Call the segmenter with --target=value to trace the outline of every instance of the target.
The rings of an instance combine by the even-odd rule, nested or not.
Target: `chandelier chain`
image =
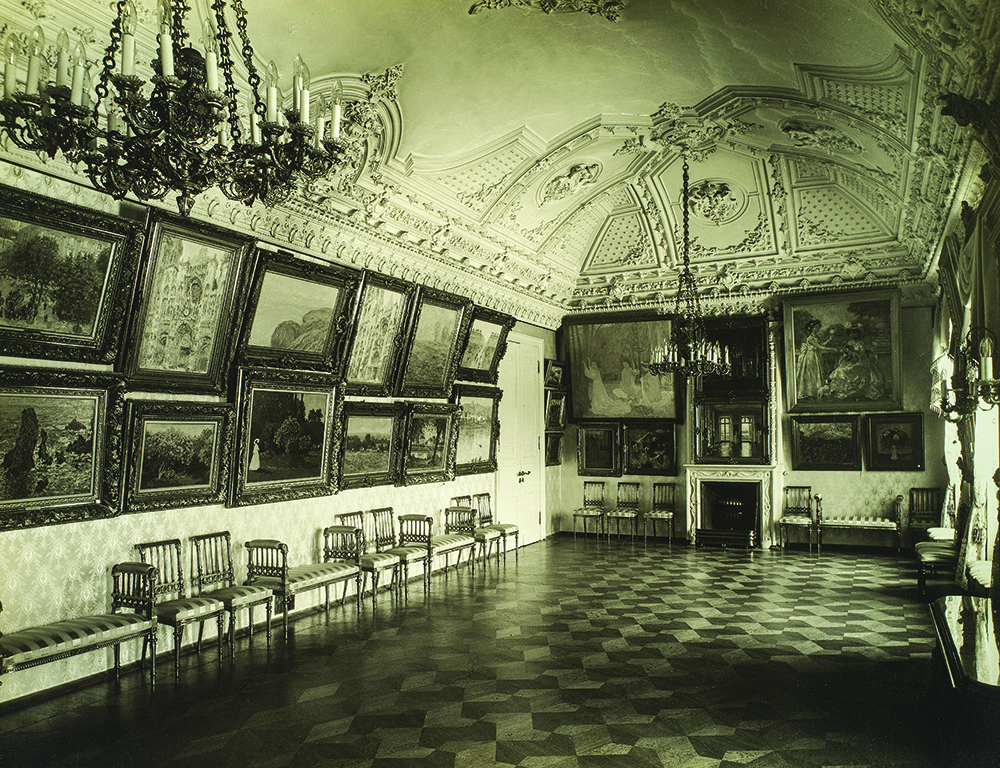
[[[102,69],[98,83],[95,87],[97,98],[93,106],[93,116],[95,121],[99,119],[99,105],[106,100],[110,92],[108,85],[111,78],[122,37],[122,22],[128,0],[120,0],[117,4],[117,16],[113,19],[110,31],[110,41],[102,60]]]
[[[248,82],[254,94],[254,102],[253,111],[261,117],[265,117],[265,106],[260,97],[259,90],[261,78],[253,62],[254,53],[247,30],[246,10],[241,0],[233,0],[232,4],[236,17],[236,24],[242,43],[242,53],[248,69]]]
[[[229,114],[228,120],[230,128],[230,133],[235,143],[240,143],[242,136],[242,131],[239,124],[237,96],[239,92],[235,85],[233,73],[233,61],[229,44],[232,35],[225,18],[224,10],[226,6],[224,0],[214,0],[212,8],[216,15],[216,33],[219,44],[219,57],[224,77],[227,102]]]

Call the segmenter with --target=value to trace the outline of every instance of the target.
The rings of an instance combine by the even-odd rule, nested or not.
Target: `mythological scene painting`
[[[345,445],[342,472],[344,477],[360,475],[388,474],[391,470],[391,451],[395,420],[392,415],[378,415],[352,414],[347,417],[345,433]]]
[[[648,366],[654,349],[659,348],[670,338],[671,324],[669,320],[642,321],[568,325],[565,330],[568,343],[573,419],[678,419],[676,378],[672,376],[657,376],[649,372]]]
[[[388,367],[395,359],[394,350],[402,313],[406,305],[405,294],[368,283],[365,287],[357,322],[356,333],[348,366],[347,380],[352,383],[379,385],[384,383],[389,372]]]
[[[195,421],[153,420],[143,421],[137,492],[209,488],[214,475],[213,467],[218,455],[219,424],[212,421],[199,422]]]
[[[98,493],[96,424],[100,417],[101,399],[95,395],[68,395],[8,392],[0,394],[0,507],[31,505],[37,503],[69,502],[94,499]]]
[[[99,310],[104,307],[115,243],[109,239],[102,239],[82,233],[29,223],[0,215],[0,327],[26,330],[42,334],[92,340],[96,333]]]
[[[789,411],[826,411],[835,410],[866,411],[899,408],[901,404],[898,313],[898,293],[884,292],[801,300],[785,304],[786,357]]]
[[[455,332],[461,316],[461,310],[425,303],[420,307],[420,314],[414,332],[403,381],[404,386],[425,387],[444,387],[448,382],[449,363],[455,344]]]
[[[250,396],[248,442],[244,452],[246,463],[246,485],[269,484],[321,479],[327,475],[326,460],[327,424],[333,393],[288,389],[272,389],[261,387],[253,389]]]
[[[460,367],[481,370],[487,370],[492,366],[503,329],[503,326],[477,318],[472,323],[469,335],[469,339],[460,362]]]
[[[145,304],[144,322],[139,337],[138,369],[208,375],[215,355],[215,345],[223,342],[219,337],[219,328],[228,303],[227,298],[234,261],[233,249],[186,237],[182,234],[164,230],[160,239]]]
[[[625,428],[624,441],[625,456],[623,474],[664,475],[676,475],[675,429],[673,424],[656,425],[652,424],[627,424]]]
[[[337,286],[322,284],[269,270],[264,275],[250,334],[249,345],[303,353],[322,354],[326,350],[334,320],[334,315],[341,289]]]

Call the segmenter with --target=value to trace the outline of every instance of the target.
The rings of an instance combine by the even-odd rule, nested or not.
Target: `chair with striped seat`
[[[502,532],[494,527],[484,526],[480,512],[473,503],[472,496],[463,496],[453,497],[451,501],[451,507],[461,507],[473,510],[471,531],[482,556],[484,564],[488,561],[491,552],[495,550],[498,566],[500,561],[500,545],[502,537]]]
[[[173,627],[175,679],[179,679],[180,655],[184,629],[188,624],[199,623],[215,618],[217,626],[218,663],[222,664],[225,606],[221,600],[208,596],[187,597],[183,574],[180,539],[140,543],[135,545],[141,561],[153,565],[156,569],[157,580],[154,586],[155,612],[158,623]],[[196,648],[200,652],[202,634],[200,630]]]
[[[362,576],[361,591],[358,595],[363,595],[369,576],[372,583],[372,607],[376,609],[376,597],[381,575],[387,571],[391,571],[392,580],[389,585],[389,590],[398,592],[401,562],[400,556],[383,551],[393,545],[394,537],[390,526],[387,537],[379,537],[372,515],[365,515],[363,511],[356,511],[337,515],[337,519],[341,524],[359,528],[362,532],[362,552],[359,559]]]
[[[411,563],[421,563],[423,568],[423,578],[424,594],[426,598],[429,583],[430,565],[430,532],[431,519],[423,515],[403,515],[399,517],[399,537],[396,541],[394,530],[393,510],[390,506],[371,510],[377,537],[387,538],[388,546],[381,551],[399,557],[402,567],[404,599],[408,600],[409,567]]]
[[[576,539],[577,519],[582,520],[584,536],[587,534],[587,520],[594,520],[596,524],[596,533],[600,538],[602,520],[604,516],[605,481],[583,481],[583,506],[576,509],[572,512],[573,518],[573,535]]]
[[[249,640],[253,643],[254,617],[254,607],[264,606],[266,615],[265,623],[267,646],[271,647],[271,626],[273,594],[270,589],[257,585],[241,585],[236,582],[231,553],[231,536],[229,531],[191,536],[195,551],[195,573],[193,583],[200,596],[215,598],[222,602],[229,617],[228,633],[231,653],[235,656],[235,637],[238,611],[247,609]]]
[[[499,566],[499,551],[500,531],[488,529],[480,527],[477,510],[467,505],[460,506],[453,504],[445,509],[446,534],[462,534],[473,537],[473,547],[470,555],[471,559],[475,559],[475,549],[479,548],[485,564],[491,551],[496,550],[497,561]],[[462,555],[459,551],[459,560]]]
[[[442,556],[444,560],[444,568],[446,575],[449,565],[450,554],[456,554],[456,559],[454,564],[456,571],[461,563],[463,551],[468,550],[468,562],[474,576],[475,566],[475,552],[476,540],[474,536],[474,530],[476,526],[475,510],[470,507],[449,507],[444,510],[445,524],[445,532],[441,534],[432,534],[430,542],[432,559],[436,556]]]
[[[652,526],[652,534],[655,540],[657,522],[665,522],[667,526],[668,545],[672,543],[673,525],[675,510],[675,494],[676,484],[671,482],[657,482],[652,484],[652,500],[650,510],[642,515],[643,537],[645,543],[648,528]]]
[[[610,542],[611,522],[614,520],[616,536],[620,536],[620,526],[623,521],[627,521],[630,529],[630,535],[633,541],[635,536],[639,511],[639,496],[640,484],[636,482],[618,482],[615,507],[605,513],[605,520],[606,534]]]
[[[789,541],[788,533],[790,527],[805,530],[810,554],[813,547],[813,530],[817,527],[813,512],[813,496],[810,486],[785,486],[784,491],[784,507],[782,515],[777,521],[779,544],[781,549],[785,549]],[[817,540],[819,543],[821,532],[817,529]]]
[[[360,568],[356,563],[338,562],[315,563],[289,567],[287,543],[272,539],[256,539],[244,543],[248,553],[247,578],[244,584],[261,586],[271,589],[277,599],[277,603],[283,612],[283,636],[287,641],[288,629],[288,616],[293,605],[295,595],[324,587],[325,597],[324,609],[329,610],[329,590],[331,585],[344,582],[346,600],[346,582],[352,579],[360,580]]]
[[[499,531],[501,535],[500,547],[503,553],[504,563],[506,562],[507,542],[507,536],[513,536],[515,541],[515,559],[518,560],[519,542],[519,526],[511,523],[494,522],[490,493],[480,493],[473,496],[472,505],[478,512],[480,527]]]

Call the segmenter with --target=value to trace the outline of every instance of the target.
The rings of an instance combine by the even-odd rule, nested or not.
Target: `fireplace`
[[[773,502],[773,467],[765,467],[688,465],[686,469],[688,481],[688,520],[689,536],[696,545],[747,548],[751,548],[770,543],[770,533]]]

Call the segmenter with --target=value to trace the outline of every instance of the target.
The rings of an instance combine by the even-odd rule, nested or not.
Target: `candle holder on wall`
[[[955,422],[977,410],[989,410],[1000,403],[1000,380],[994,377],[994,357],[997,346],[996,335],[985,327],[975,326],[968,331],[954,359],[955,371],[951,378],[952,387],[943,389],[940,407],[945,419]]]

